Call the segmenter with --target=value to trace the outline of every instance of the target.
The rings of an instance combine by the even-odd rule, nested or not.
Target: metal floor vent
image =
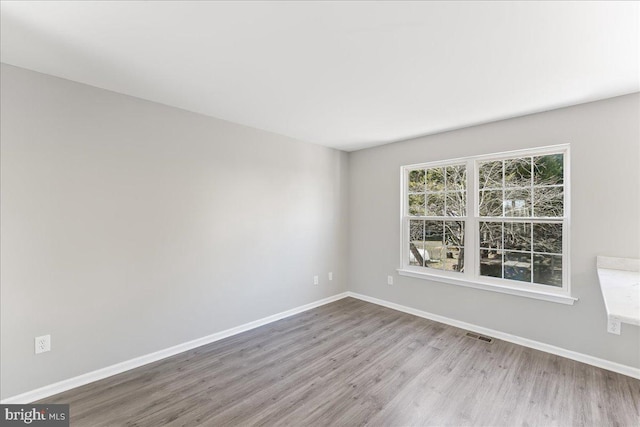
[[[492,338],[474,333],[470,332],[467,332],[466,335],[467,337],[479,340],[484,342],[491,343],[493,342],[493,338]]]

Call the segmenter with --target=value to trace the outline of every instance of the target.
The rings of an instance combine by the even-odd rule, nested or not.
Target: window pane
[[[454,192],[446,192],[446,216],[466,216],[466,191],[456,191]]]
[[[562,257],[559,255],[534,255],[534,282],[540,284],[562,287]]]
[[[502,168],[502,161],[492,161],[488,162],[483,162],[479,163],[479,189],[490,188],[502,188],[502,177],[503,173]]]
[[[530,251],[531,249],[531,223],[504,223],[504,243],[505,249],[515,250]]]
[[[425,221],[425,266],[433,268],[442,269],[444,232],[444,225],[443,221]]]
[[[409,220],[409,264],[413,265],[424,266],[424,221],[418,220]]]
[[[556,223],[533,223],[533,248],[534,252],[544,252],[562,254],[562,224]]]
[[[414,216],[425,216],[425,194],[409,194],[409,215]]]
[[[524,189],[520,190],[509,190],[505,192],[505,198],[504,202],[505,210],[505,216],[510,217],[526,217],[531,216],[531,193],[529,189]]]
[[[480,229],[480,247],[485,248],[489,248],[502,249],[502,223],[496,222],[480,222],[479,231]]]
[[[563,154],[555,154],[551,155],[539,156],[533,158],[534,166],[533,164],[534,174],[534,185],[548,185],[563,184]]]
[[[409,220],[409,231],[410,241],[415,242],[420,242],[424,240],[424,220]]]
[[[425,255],[425,267],[442,270],[444,265],[444,248],[441,244],[435,245],[436,244],[430,245],[428,242],[427,245]]]
[[[458,165],[456,166],[449,166],[445,168],[446,174],[446,187],[447,191],[458,190],[464,190],[466,187],[466,165]]]
[[[416,266],[424,266],[424,252],[423,248],[416,243],[411,242],[409,248],[410,249],[409,256],[409,265]]]
[[[426,183],[428,191],[444,191],[444,168],[431,168],[427,170]]]
[[[451,271],[464,272],[464,249],[459,247],[449,247],[449,245],[446,249],[446,257],[444,261],[444,270]]]
[[[501,190],[495,191],[480,191],[480,197],[479,204],[480,216],[487,216],[498,217],[502,216],[503,204],[503,194]]]
[[[534,190],[534,217],[561,217],[564,215],[563,204],[563,187],[536,187]]]
[[[504,271],[504,278],[507,279],[527,282],[531,282],[531,254],[527,253],[505,252]]]
[[[444,233],[443,225],[443,221],[425,221],[425,241],[436,241],[442,244],[444,240],[443,231]]]
[[[449,246],[464,246],[464,222],[460,221],[445,221],[445,244]]]
[[[427,195],[427,205],[426,216],[444,216],[444,193],[431,193]]]
[[[505,170],[504,174],[505,178],[505,187],[531,187],[531,158],[527,157],[523,158],[505,160]]]
[[[425,192],[425,170],[415,170],[409,172],[409,192]]]
[[[480,250],[480,274],[483,276],[495,277],[502,278],[502,251],[488,250]]]

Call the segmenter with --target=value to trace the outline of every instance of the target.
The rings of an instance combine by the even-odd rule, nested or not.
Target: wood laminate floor
[[[351,298],[347,298],[270,324],[46,399],[46,403],[70,403],[72,426],[248,426],[257,425],[324,426],[408,426],[412,425],[457,426],[640,426],[640,381],[574,361],[498,340],[488,343],[465,337],[466,331]]]

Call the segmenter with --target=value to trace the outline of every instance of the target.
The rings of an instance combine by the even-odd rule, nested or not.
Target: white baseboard
[[[509,342],[542,351],[611,371],[635,378],[640,379],[640,369],[599,358],[559,347],[517,336],[461,321],[394,303],[368,296],[352,292],[347,292],[348,296],[406,313],[431,320],[492,337]]]
[[[0,403],[5,404],[24,404],[29,403],[96,381],[160,360],[237,334],[271,323],[276,321],[338,300],[349,296],[345,292],[279,313],[254,321],[229,329],[145,355],[106,367],[14,396],[4,399]]]
[[[352,292],[345,292],[279,313],[204,337],[132,359],[17,395],[4,399],[0,403],[5,404],[24,404],[33,402],[96,381],[193,349],[276,321],[338,300],[347,297],[351,297],[399,311],[445,324],[464,329],[520,345],[560,356],[632,377],[640,379],[640,369],[528,339],[472,324],[368,296]]]

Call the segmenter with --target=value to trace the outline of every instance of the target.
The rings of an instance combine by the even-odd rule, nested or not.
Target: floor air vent
[[[471,332],[467,332],[466,335],[467,337],[485,342],[490,343],[492,343],[493,340],[494,339],[489,337],[477,334]]]

